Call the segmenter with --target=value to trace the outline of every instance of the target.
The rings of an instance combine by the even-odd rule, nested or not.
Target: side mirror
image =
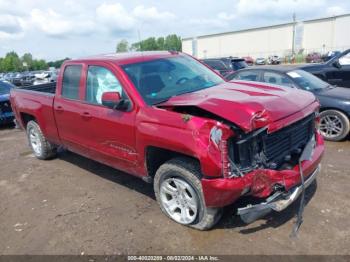
[[[126,99],[122,99],[120,93],[118,92],[104,92],[102,95],[102,105],[103,105],[109,108],[116,110],[126,111],[129,110],[130,106],[130,101]]]
[[[102,104],[107,107],[112,109],[116,109],[118,106],[121,100],[121,97],[119,92],[106,92],[102,94]]]
[[[340,64],[338,59],[336,60],[331,64],[334,66],[334,67],[340,69],[342,67],[341,64]]]

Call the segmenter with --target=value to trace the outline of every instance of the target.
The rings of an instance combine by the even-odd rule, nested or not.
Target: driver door
[[[92,158],[98,161],[128,172],[136,164],[137,156],[135,146],[135,111],[132,107],[128,110],[122,111],[111,109],[102,105],[101,97],[104,92],[119,92],[122,99],[129,99],[121,83],[114,72],[114,70],[107,65],[93,64],[95,65],[88,65],[86,74],[87,74],[85,86],[85,99],[81,107],[82,113],[85,117],[81,127],[87,134],[90,146],[90,151]]]

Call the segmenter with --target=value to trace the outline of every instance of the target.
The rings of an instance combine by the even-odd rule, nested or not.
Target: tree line
[[[34,59],[31,53],[26,53],[22,56],[21,57],[15,52],[13,51],[6,54],[5,57],[0,57],[0,72],[19,72],[26,71],[45,70],[51,67],[59,68],[63,62],[70,58],[61,59],[63,60],[52,61],[48,62],[43,59]]]
[[[163,50],[182,51],[182,44],[181,37],[176,35],[177,34],[172,34],[165,37],[151,37],[129,45],[128,41],[124,39],[118,42],[116,48],[116,52],[118,53],[122,52],[135,51],[152,51]]]

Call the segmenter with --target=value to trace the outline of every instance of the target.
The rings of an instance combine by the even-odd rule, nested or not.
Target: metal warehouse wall
[[[194,38],[184,38],[182,42],[183,44],[183,51],[199,58],[205,58],[229,56],[252,56],[253,58],[262,57],[266,57],[274,54],[282,56],[291,54],[293,38],[293,23],[238,31],[211,35],[201,36]],[[297,23],[295,40],[296,50],[303,48],[306,53],[316,51],[321,53],[332,50],[342,50],[350,48],[350,39],[349,35],[350,23],[350,14],[333,17],[306,21]]]

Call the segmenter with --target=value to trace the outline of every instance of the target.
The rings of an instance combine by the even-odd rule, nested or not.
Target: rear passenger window
[[[270,72],[265,72],[264,74],[263,81],[267,83],[275,84],[285,86],[292,87],[293,85],[292,81],[290,80],[286,77],[278,73]]]
[[[62,96],[66,98],[73,99],[78,99],[79,97],[79,86],[81,77],[82,67],[81,65],[68,65],[70,66],[66,66],[64,72],[63,76],[62,89]]]
[[[259,72],[255,71],[254,71],[246,70],[248,71],[243,71],[237,74],[233,79],[238,80],[255,81],[259,81]]]

